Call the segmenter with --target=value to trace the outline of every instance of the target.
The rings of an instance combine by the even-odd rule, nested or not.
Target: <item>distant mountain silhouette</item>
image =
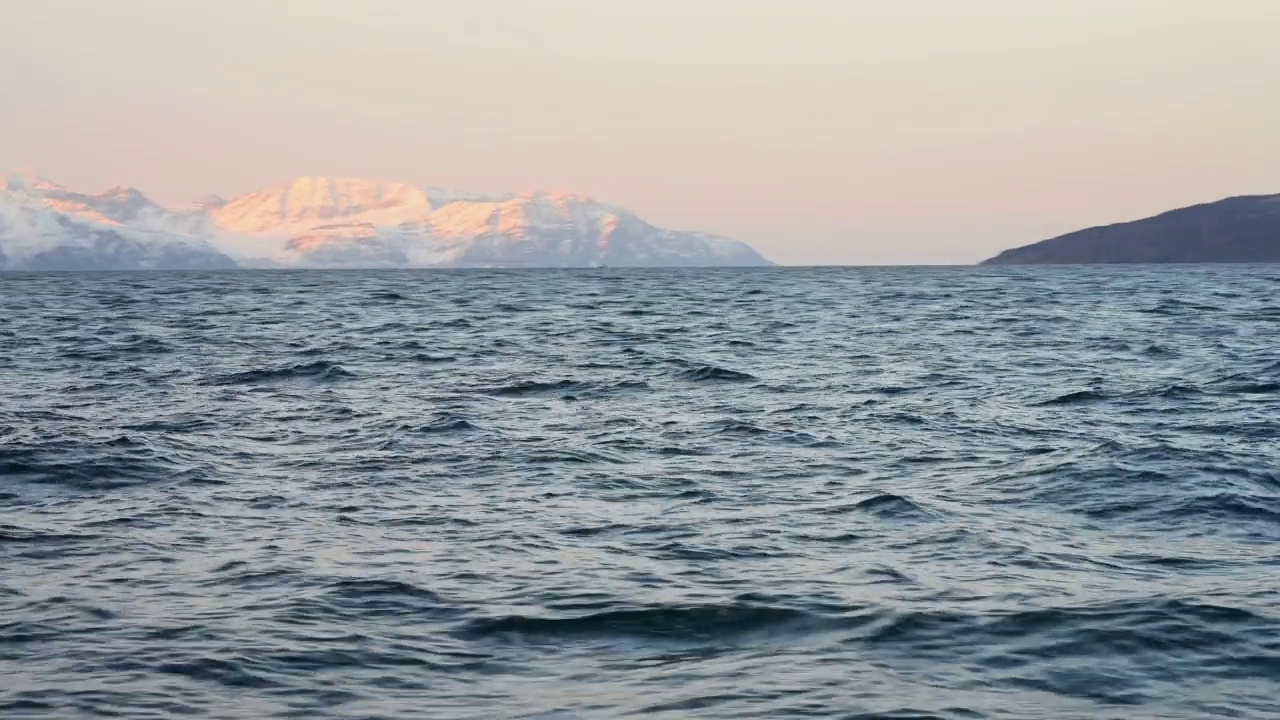
[[[118,187],[96,194],[77,192],[25,171],[0,175],[0,270],[63,270],[198,269],[233,267],[423,268],[428,267],[658,267],[769,266],[773,264],[745,243],[715,234],[659,228],[626,209],[572,193],[536,191],[489,196],[357,178],[301,177],[282,184],[228,199],[211,196],[177,208],[159,205],[134,188]]]
[[[984,265],[1037,264],[1171,263],[1249,263],[1280,262],[1280,195],[1235,197],[1174,210],[1141,220],[1085,229],[1029,245],[1008,250],[980,263]]]

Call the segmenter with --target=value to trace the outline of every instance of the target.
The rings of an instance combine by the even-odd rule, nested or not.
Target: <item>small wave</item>
[[[824,508],[818,511],[824,514],[843,514],[853,512],[867,513],[884,518],[927,518],[933,516],[928,510],[905,497],[890,493],[880,493],[853,503]]]
[[[1280,382],[1248,382],[1236,384],[1228,385],[1222,388],[1222,392],[1229,394],[1243,394],[1247,395],[1270,394],[1280,391]]]
[[[540,464],[558,464],[562,463],[585,464],[605,463],[612,464],[625,464],[625,460],[618,456],[605,453],[580,450],[566,448],[532,453],[524,458],[525,462]]]
[[[909,576],[891,567],[883,566],[881,567],[874,567],[867,570],[864,574],[872,579],[872,584],[911,584],[915,581]]]
[[[1237,493],[1227,492],[1184,500],[1166,511],[1171,516],[1207,516],[1226,519],[1260,521],[1270,523],[1280,523],[1280,499],[1273,496],[1259,496]]]
[[[571,537],[593,537],[599,535],[614,533],[632,529],[632,526],[620,524],[609,524],[597,526],[569,528],[560,531],[560,534]]]
[[[536,312],[538,308],[532,305],[509,303],[499,303],[493,308],[498,312],[506,314],[518,314],[523,313]]]
[[[83,489],[114,489],[164,482],[180,481],[210,484],[222,484],[204,468],[185,466],[172,456],[128,436],[121,436],[108,441],[90,442],[65,440],[0,449],[0,476],[43,485]]]
[[[1173,299],[1164,299],[1152,308],[1141,311],[1150,314],[1155,314],[1172,315],[1181,314],[1185,311],[1202,312],[1216,312],[1224,310],[1219,306],[1200,304]]]
[[[206,584],[213,586],[231,585],[243,588],[248,587],[260,587],[264,588],[279,587],[283,580],[301,575],[298,571],[286,568],[251,569],[235,573],[229,573],[231,569],[242,566],[243,564],[228,563],[212,572],[212,577]]]
[[[1189,385],[1173,384],[1140,394],[1140,395],[1183,399],[1203,395],[1203,391],[1198,387]]]
[[[38,544],[83,542],[97,539],[100,536],[89,534],[57,533],[4,524],[0,524],[0,544],[9,543]]]
[[[896,494],[884,493],[867,498],[855,504],[856,509],[883,517],[926,517],[931,515],[926,509],[907,498]]]
[[[660,455],[675,457],[698,457],[713,454],[711,449],[699,447],[691,447],[675,445],[666,445],[655,448],[654,452]]]
[[[426,353],[418,353],[413,356],[413,361],[426,364],[439,364],[453,362],[459,359],[455,356],[447,355],[433,355]]]
[[[716,424],[716,431],[718,434],[741,435],[755,436],[769,434],[768,430],[748,422],[742,421],[729,421]]]
[[[63,359],[96,362],[105,362],[117,359],[117,355],[113,352],[109,350],[85,351],[87,350],[68,350],[59,354]]]
[[[755,376],[746,373],[714,366],[702,366],[682,373],[683,377],[689,380],[700,382],[711,382],[715,381],[726,382],[743,382],[757,380]]]
[[[843,716],[842,720],[986,720],[989,716],[982,713],[964,708],[947,708],[944,715],[908,708],[902,708],[887,711],[859,713]]]
[[[318,594],[297,594],[275,609],[275,616],[278,621],[296,625],[312,625],[332,622],[335,617],[340,617],[345,622],[375,618],[396,618],[415,619],[451,617],[460,612],[435,592],[407,582],[381,579],[345,579],[329,583]]]
[[[541,636],[552,638],[588,637],[592,638],[637,637],[656,639],[725,639],[817,621],[816,617],[802,611],[770,606],[735,605],[659,606],[639,609],[613,610],[572,617],[542,617],[516,615],[472,621],[462,630],[463,634],[474,637],[492,637],[508,635]]]
[[[479,428],[465,418],[449,415],[443,415],[424,425],[413,427],[406,426],[404,429],[410,432],[422,434],[436,434],[453,433],[473,431]]]
[[[1276,376],[1280,374],[1280,360],[1256,369],[1229,374],[1212,381],[1209,385],[1230,387],[1235,386],[1266,385],[1271,384],[1278,380]]]
[[[217,423],[207,418],[197,417],[184,419],[154,420],[136,424],[124,425],[124,429],[142,432],[167,433],[174,433],[181,434],[208,431],[217,427]]]
[[[1117,560],[1148,566],[1181,569],[1194,569],[1211,570],[1215,568],[1221,568],[1231,565],[1221,559],[1203,559],[1161,555],[1134,555],[1117,557]]]
[[[157,338],[146,336],[132,336],[119,345],[112,346],[114,351],[124,354],[141,354],[145,355],[168,354],[173,352],[173,348]]]
[[[1130,653],[1176,647],[1200,647],[1205,650],[1243,642],[1237,633],[1221,631],[1263,621],[1262,617],[1246,609],[1175,599],[1145,599],[1070,607],[1056,607],[989,614],[974,614],[956,611],[920,611],[895,613],[869,627],[871,631],[862,641],[874,644],[911,646],[922,641],[940,641],[957,644],[976,644],[999,640],[1007,643],[1019,638],[1034,639],[1035,645],[1023,651],[1051,658],[1065,651],[1078,652],[1087,648],[1088,654],[1111,652]]]
[[[256,671],[250,667],[248,662],[235,661],[216,658],[200,658],[194,660],[164,663],[155,668],[159,673],[178,675],[204,682],[212,681],[231,688],[253,688],[258,689],[276,687],[280,684],[270,679],[260,671]]]
[[[299,379],[305,379],[321,382],[326,382],[357,377],[340,365],[327,361],[318,361],[310,363],[294,365],[289,367],[247,371],[220,376],[204,381],[208,385],[239,385],[262,384]]]
[[[442,602],[441,597],[432,591],[406,582],[391,580],[342,580],[329,585],[326,595],[329,599],[354,600],[386,599],[391,598],[402,600],[411,598],[436,603]]]
[[[1039,406],[1056,406],[1082,404],[1104,401],[1110,398],[1106,395],[1098,391],[1082,390],[1064,394],[1036,404]]]
[[[488,394],[501,397],[518,397],[575,390],[583,388],[584,384],[579,382],[566,380],[551,382],[524,381],[501,386],[487,390]]]

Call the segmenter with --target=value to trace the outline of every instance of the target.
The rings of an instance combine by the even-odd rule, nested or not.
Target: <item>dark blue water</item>
[[[0,275],[0,718],[424,718],[1277,718],[1280,705],[1280,267],[642,271],[401,272]]]

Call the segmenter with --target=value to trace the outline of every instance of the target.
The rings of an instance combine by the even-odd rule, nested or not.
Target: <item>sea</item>
[[[0,275],[0,718],[678,719],[815,718],[910,720],[1280,718],[1280,265],[1155,266],[58,273]]]

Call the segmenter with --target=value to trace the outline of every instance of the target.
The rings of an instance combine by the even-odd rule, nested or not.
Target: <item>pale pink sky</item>
[[[1237,194],[1280,192],[1280,0],[894,0],[0,0],[0,167],[30,166],[52,180],[87,190],[134,184],[163,202],[181,202],[212,192],[229,195],[307,174],[367,177],[479,191],[558,189],[582,192],[632,209],[659,225],[732,234],[783,263],[965,263],[1061,232]]]

